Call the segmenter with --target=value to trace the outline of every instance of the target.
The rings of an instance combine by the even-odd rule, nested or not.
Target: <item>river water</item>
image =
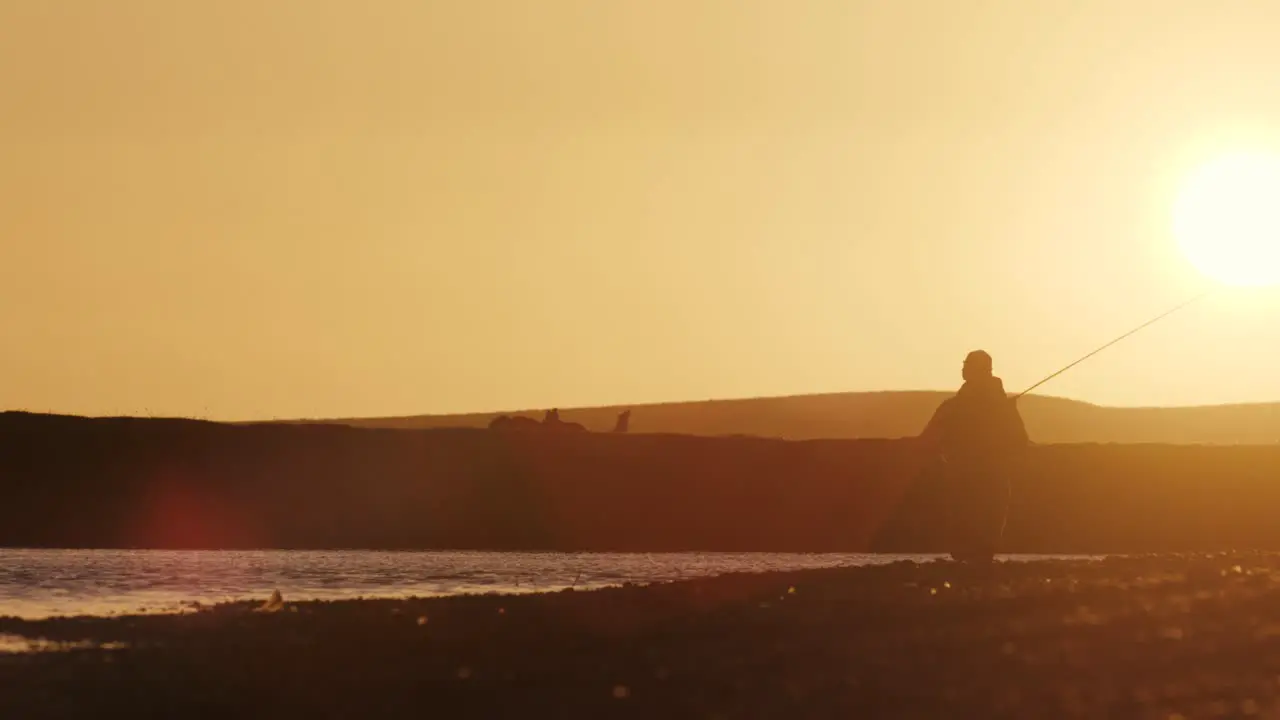
[[[622,584],[659,582],[730,573],[867,565],[902,560],[928,561],[940,556],[916,555],[726,553],[663,553],[659,554],[451,552],[299,551],[24,550],[0,549],[0,615],[28,618],[81,615],[108,615],[183,611],[194,603],[209,604],[237,600],[264,600],[276,589],[286,600],[417,597],[457,594],[557,591],[569,587],[588,589]]]

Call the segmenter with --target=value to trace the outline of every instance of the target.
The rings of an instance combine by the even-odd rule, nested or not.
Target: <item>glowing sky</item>
[[[1170,237],[1171,202],[1183,177],[1221,151],[1280,144],[1280,5],[1255,2],[1064,0],[987,2],[812,0],[494,0],[339,2],[331,0],[0,0],[0,407],[94,414],[180,414],[232,419],[403,414],[879,389],[954,388],[965,352],[985,347],[1014,391],[1206,286]],[[1047,385],[1043,391],[1108,404],[1179,404],[1280,399],[1280,294],[1270,289],[1222,294],[1132,338]]]

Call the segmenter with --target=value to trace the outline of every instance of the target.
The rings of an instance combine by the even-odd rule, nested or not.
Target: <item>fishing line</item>
[[[1219,287],[1214,287],[1181,303],[1117,337],[1080,358],[1042,379],[1013,398],[1015,401],[1035,389],[1095,355],[1149,326],[1200,300],[1217,291]]]

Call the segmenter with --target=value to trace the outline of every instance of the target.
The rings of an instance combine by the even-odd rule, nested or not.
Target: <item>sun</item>
[[[1189,177],[1176,199],[1173,216],[1173,232],[1182,251],[1190,262],[1203,274],[1221,283],[1238,286],[1261,286],[1280,283],[1280,155],[1263,153],[1234,153],[1220,156],[1200,168]]]

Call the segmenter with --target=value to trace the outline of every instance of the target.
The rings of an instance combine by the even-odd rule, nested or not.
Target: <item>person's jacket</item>
[[[949,465],[982,466],[1008,458],[1028,445],[1029,439],[1015,401],[1007,396],[1001,378],[989,377],[981,380],[965,382],[956,395],[944,401],[937,409],[920,437],[929,449],[941,455]]]

